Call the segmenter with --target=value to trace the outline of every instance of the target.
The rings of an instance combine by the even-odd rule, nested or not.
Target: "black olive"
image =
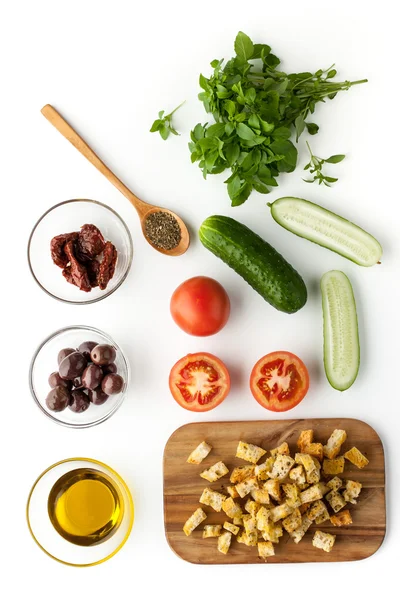
[[[93,364],[89,364],[84,371],[82,375],[82,383],[83,387],[93,390],[100,386],[102,380],[104,375],[102,370],[100,366]]]
[[[73,390],[71,393],[71,398],[69,406],[70,410],[76,413],[81,413],[85,411],[89,408],[90,404],[88,396],[81,390]]]
[[[104,403],[108,399],[108,395],[104,393],[101,387],[99,387],[94,390],[89,390],[88,392],[89,398],[92,403],[96,405],[100,405]]]
[[[70,401],[71,396],[69,391],[63,386],[57,386],[49,392],[46,398],[46,404],[49,409],[53,411],[58,412],[63,411],[68,405]]]
[[[116,374],[107,374],[104,378],[101,386],[104,393],[108,395],[118,394],[122,391],[124,384],[124,380],[120,375]]]
[[[62,378],[69,380],[73,380],[77,377],[81,376],[83,372],[87,365],[87,361],[83,355],[79,352],[75,351],[65,357],[62,361],[59,366],[59,373]]]
[[[96,364],[101,366],[108,365],[114,362],[116,357],[116,353],[115,348],[107,344],[100,344],[95,347],[91,352],[91,360]]]
[[[90,355],[91,351],[98,345],[96,342],[90,341],[85,341],[87,342],[83,342],[78,348],[78,351],[83,354],[87,361],[91,361]]]

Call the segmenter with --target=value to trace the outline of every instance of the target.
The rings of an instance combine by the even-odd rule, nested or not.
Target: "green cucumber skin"
[[[291,197],[283,197],[277,199],[272,203],[268,203],[273,219],[282,227],[293,234],[309,241],[324,248],[332,251],[360,266],[372,266],[378,263],[382,255],[382,248],[379,242],[370,234],[352,222],[321,206],[307,200],[301,198]],[[311,238],[294,231],[288,226],[288,224],[280,219],[277,209],[279,207],[279,203],[287,199],[294,200],[304,204],[307,204],[316,207],[327,214],[334,217],[337,221],[345,223],[366,234],[373,240],[380,249],[380,254],[375,263],[367,264],[362,263],[332,247],[329,247]]]
[[[360,364],[360,351],[357,314],[356,306],[353,289],[349,279],[342,271],[331,271],[324,274],[320,283],[322,297],[323,319],[324,343],[324,368],[326,376],[330,385],[335,389],[342,392],[345,391],[351,387],[355,381],[358,375]],[[352,318],[357,340],[356,357],[356,367],[351,377],[346,385],[342,385],[336,381],[335,376],[331,367],[331,363],[332,349],[328,346],[327,339],[326,329],[333,324],[329,321],[330,315],[328,315],[327,302],[325,283],[328,277],[337,273],[347,281],[351,300],[351,305],[350,309],[353,313]],[[342,343],[346,343],[345,339]]]
[[[304,281],[298,273],[274,248],[246,226],[229,217],[216,215],[207,218],[202,224],[199,231],[200,240],[205,247],[222,260],[234,270],[256,291],[269,303],[278,310],[287,313],[295,313],[305,305],[307,298],[307,291]]]

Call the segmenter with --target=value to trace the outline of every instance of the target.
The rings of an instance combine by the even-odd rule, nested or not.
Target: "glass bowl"
[[[33,485],[28,497],[26,512],[28,527],[35,542],[47,555],[61,563],[71,566],[82,567],[93,566],[104,562],[116,554],[126,542],[132,529],[134,517],[134,508],[131,494],[124,480],[110,467],[96,460],[88,458],[69,458],[56,463],[46,469],[38,478]],[[94,469],[106,475],[111,482],[122,502],[123,510],[122,518],[118,527],[111,537],[96,545],[88,546],[82,546],[68,541],[57,532],[50,519],[48,509],[48,500],[50,492],[57,481],[64,475],[73,470],[87,468]]]
[[[100,330],[87,326],[70,326],[57,331],[45,339],[40,345],[34,354],[30,367],[29,378],[31,393],[36,403],[43,413],[56,423],[73,428],[84,428],[99,424],[111,417],[122,404],[129,382],[129,365],[122,351],[112,338]],[[45,402],[47,395],[51,389],[48,382],[49,375],[58,369],[57,360],[58,352],[64,348],[77,348],[83,341],[92,341],[98,343],[113,345],[116,350],[116,357],[115,362],[118,372],[124,380],[124,388],[119,394],[111,395],[103,405],[90,404],[89,408],[84,413],[76,413],[67,408],[60,412],[55,412],[48,409]]]
[[[74,304],[89,304],[107,297],[115,291],[125,280],[131,267],[133,252],[132,238],[126,224],[113,209],[97,201],[85,199],[75,199],[60,203],[46,211],[34,226],[28,241],[28,261],[32,275],[41,288],[52,297],[64,302]],[[97,287],[88,292],[83,291],[66,281],[59,267],[53,263],[50,252],[50,242],[53,237],[65,233],[79,231],[84,224],[93,224],[98,227],[107,241],[111,241],[117,249],[118,257],[114,275],[105,290],[101,290]]]

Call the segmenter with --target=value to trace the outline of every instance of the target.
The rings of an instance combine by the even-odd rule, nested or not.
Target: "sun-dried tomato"
[[[80,264],[75,256],[74,249],[74,242],[71,240],[65,244],[65,254],[67,255],[70,266],[65,269],[66,274],[63,273],[67,280],[68,281],[69,276],[72,280],[72,283],[78,287],[83,291],[88,292],[91,290],[91,286],[86,268],[81,264]]]
[[[77,256],[87,261],[92,260],[103,251],[105,245],[105,241],[103,236],[99,229],[94,224],[84,224],[81,228],[77,241],[77,248],[78,252]]]
[[[73,232],[71,233],[63,234],[53,237],[50,243],[51,256],[54,263],[58,266],[63,269],[68,265],[69,260],[65,252],[65,246],[67,242],[77,240],[79,233],[77,232]]]
[[[90,284],[93,288],[98,286],[98,275],[100,267],[100,265],[99,261],[95,259],[85,264],[87,271],[90,283]]]
[[[114,274],[117,260],[117,251],[115,247],[112,243],[108,241],[104,247],[103,253],[103,257],[100,263],[99,271],[98,276],[98,284],[100,289],[102,290],[106,289],[108,283]]]

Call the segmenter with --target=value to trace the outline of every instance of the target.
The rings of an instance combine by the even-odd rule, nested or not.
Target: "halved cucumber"
[[[360,361],[360,353],[356,307],[352,286],[347,276],[341,271],[333,270],[324,274],[321,280],[322,304],[323,314],[324,352],[324,365],[327,378],[332,387],[341,391],[347,390],[354,382],[358,373]]]
[[[276,222],[286,229],[299,236],[333,251],[347,258],[361,266],[371,266],[379,262],[382,255],[382,247],[374,237],[353,223],[318,205],[303,199],[291,197],[282,197],[269,204],[272,216]]]

